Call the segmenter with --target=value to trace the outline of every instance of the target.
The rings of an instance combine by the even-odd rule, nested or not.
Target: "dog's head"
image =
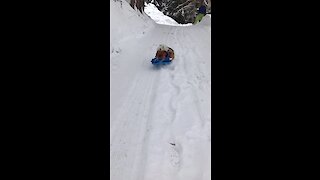
[[[164,45],[165,44],[160,44],[157,49],[157,51],[168,51],[169,50],[168,46]]]

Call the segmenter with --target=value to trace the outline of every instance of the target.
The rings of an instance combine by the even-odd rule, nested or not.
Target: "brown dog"
[[[160,46],[159,44],[159,46],[156,53],[156,58],[161,59],[165,59],[168,53],[170,60],[173,60],[174,58],[174,51],[173,49],[161,44]]]

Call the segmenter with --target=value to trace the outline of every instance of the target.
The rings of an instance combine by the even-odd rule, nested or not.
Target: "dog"
[[[174,50],[171,48],[163,44],[160,44],[158,48],[157,47],[156,58],[160,59],[164,59],[168,56],[170,57],[168,58],[172,61],[174,58]]]

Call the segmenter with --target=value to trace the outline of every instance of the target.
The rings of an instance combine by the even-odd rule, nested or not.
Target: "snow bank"
[[[110,3],[110,52],[115,50],[116,48],[116,44],[120,41],[125,40],[129,38],[133,38],[141,35],[145,33],[153,27],[154,27],[154,21],[144,13],[141,14],[139,11],[135,10],[130,6],[128,2],[124,1],[116,1],[116,2],[112,0]]]
[[[192,25],[191,23],[187,24],[180,24],[175,21],[175,20],[170,17],[163,14],[163,12],[159,11],[155,5],[150,3],[149,4],[145,3],[145,11],[147,15],[151,18],[158,24],[168,25],[177,26],[188,26]]]

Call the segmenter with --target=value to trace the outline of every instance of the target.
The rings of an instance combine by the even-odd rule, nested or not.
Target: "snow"
[[[163,14],[163,12],[159,11],[155,5],[150,3],[149,4],[145,3],[145,13],[151,18],[158,24],[162,24],[176,26],[188,26],[192,25],[191,23],[185,24],[181,24],[177,23],[174,19]]]
[[[180,26],[171,21],[166,17],[157,16],[158,13],[146,8],[146,15],[132,9],[126,1],[118,2],[110,1],[111,18],[110,40],[110,80],[111,84],[110,95],[111,100],[110,105],[111,110],[110,119],[111,134],[110,141],[110,180],[206,180],[211,179],[211,52],[211,20],[210,16],[205,16],[201,22],[193,26]],[[165,44],[174,49],[175,53],[175,59],[171,64],[156,69],[149,61],[154,58],[158,44]],[[154,21],[157,17],[158,23]]]

